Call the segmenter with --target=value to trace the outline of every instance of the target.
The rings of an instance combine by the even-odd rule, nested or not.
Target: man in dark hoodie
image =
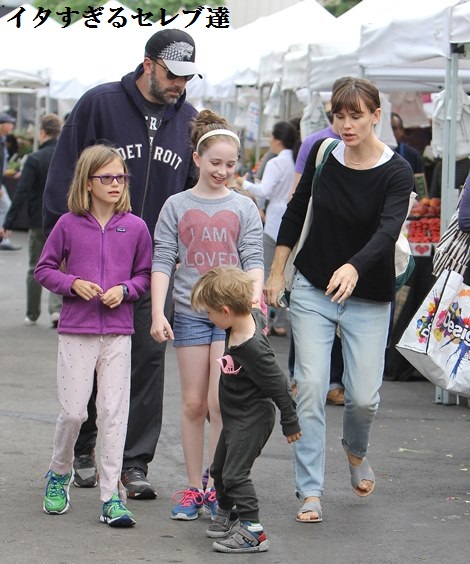
[[[98,142],[108,142],[117,148],[125,160],[130,172],[130,185],[132,212],[144,219],[153,238],[155,224],[163,203],[171,195],[191,187],[196,183],[196,173],[192,163],[192,150],[189,139],[190,121],[197,113],[196,109],[186,101],[186,84],[198,71],[195,62],[195,44],[190,35],[182,30],[164,29],[151,36],[146,45],[144,60],[135,71],[124,76],[121,81],[100,85],[86,92],[77,103],[66,121],[51,163],[44,196],[44,225],[46,233],[50,231],[59,217],[66,212],[66,196],[78,156],[83,149]],[[154,499],[157,493],[147,479],[148,465],[153,459],[162,424],[165,344],[158,343],[150,336],[151,316],[150,291],[135,303],[134,323],[135,331],[132,341],[132,364],[130,410],[121,478],[129,497],[137,499]],[[74,484],[83,487],[95,487],[97,480],[94,453],[96,438],[95,412],[93,397],[88,407],[89,417],[82,427],[75,449]]]

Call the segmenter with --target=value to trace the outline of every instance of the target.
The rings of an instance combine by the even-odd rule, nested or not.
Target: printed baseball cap
[[[4,113],[0,113],[0,124],[6,123],[10,123],[14,124],[16,123],[16,119],[12,116],[10,114]]]
[[[197,74],[202,78],[195,63],[195,44],[193,39],[187,32],[177,29],[166,29],[158,32],[151,36],[145,47],[145,55],[152,59],[162,59],[170,71],[177,76],[184,76]]]

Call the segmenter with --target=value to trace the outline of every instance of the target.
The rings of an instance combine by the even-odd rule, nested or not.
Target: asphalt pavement
[[[185,471],[179,436],[179,386],[177,366],[173,347],[168,347],[164,408],[164,423],[155,458],[149,468],[149,478],[159,491],[157,501],[128,501],[138,523],[131,529],[114,529],[99,522],[100,504],[98,490],[71,487],[71,510],[62,516],[49,516],[42,511],[42,503],[58,405],[55,382],[57,337],[49,322],[46,291],[43,295],[43,313],[37,326],[25,327],[25,275],[27,263],[27,233],[14,233],[13,241],[23,247],[21,251],[0,251],[0,562],[4,564],[38,564],[137,563],[141,562],[198,564],[220,562],[247,562],[253,559],[264,563],[387,564],[442,563],[461,564],[470,562],[468,543],[470,535],[470,413],[467,400],[463,405],[436,405],[434,385],[421,378],[405,382],[385,381],[381,391],[381,405],[374,425],[368,458],[376,474],[376,489],[369,498],[358,498],[351,488],[346,458],[340,443],[342,407],[327,405],[327,426],[326,480],[323,501],[323,522],[319,524],[300,524],[293,519],[300,503],[294,496],[292,445],[287,444],[278,424],[253,470],[252,477],[260,499],[261,518],[270,542],[269,552],[252,555],[227,555],[213,552],[205,531],[209,522],[206,516],[190,523],[173,521],[169,518],[173,492],[185,488]],[[288,338],[272,337],[272,343],[282,366],[287,370]]]

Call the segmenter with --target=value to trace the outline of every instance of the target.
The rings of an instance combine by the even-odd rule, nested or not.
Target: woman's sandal
[[[372,493],[375,487],[375,476],[366,458],[364,457],[360,466],[354,466],[349,463],[349,469],[350,471],[352,488],[357,495],[361,497],[366,497]],[[365,491],[358,488],[358,486],[362,480],[371,482],[371,487],[369,491]]]
[[[322,513],[321,502],[318,500],[313,501],[305,502],[299,511],[296,516],[296,521],[303,523],[318,523],[322,521]],[[303,514],[313,512],[317,514],[317,517],[312,519],[302,519],[298,517]]]

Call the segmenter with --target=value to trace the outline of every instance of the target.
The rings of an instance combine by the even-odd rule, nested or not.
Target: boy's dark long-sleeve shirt
[[[274,402],[280,410],[282,431],[285,436],[293,435],[301,431],[296,412],[295,403],[286,377],[277,362],[272,348],[267,337],[263,332],[265,320],[261,310],[253,310],[253,316],[256,326],[254,336],[240,345],[228,347],[230,330],[227,331],[226,346],[222,362],[223,366],[219,386],[219,401],[224,429],[241,423],[247,424],[250,419],[262,411],[262,404]]]

